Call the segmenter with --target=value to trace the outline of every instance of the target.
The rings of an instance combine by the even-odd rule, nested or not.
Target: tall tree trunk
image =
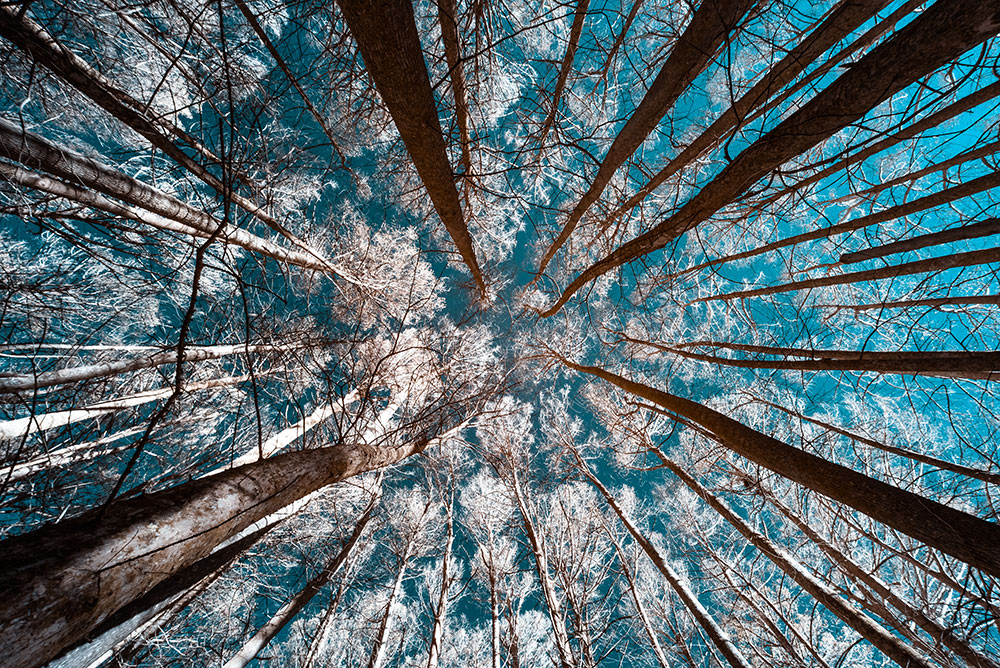
[[[484,297],[486,288],[461,208],[420,44],[410,0],[338,0],[343,16],[357,44],[377,90],[390,113],[418,173],[446,229],[450,234]]]
[[[726,366],[750,369],[779,369],[803,371],[853,371],[940,376],[958,378],[991,380],[1000,369],[1000,352],[946,351],[903,351],[881,352],[872,351],[798,350],[790,354],[801,356],[819,358],[804,360],[742,360],[690,352],[676,348],[656,345],[659,349],[686,358]],[[741,348],[736,344],[722,347]]]
[[[544,536],[538,534],[532,515],[527,506],[516,472],[511,469],[511,486],[534,559],[535,565],[547,611],[552,625],[554,640],[558,654],[561,668],[575,668],[576,664],[575,658],[570,646],[569,637],[565,624],[565,615],[562,611],[549,570],[547,549]]]
[[[134,130],[202,181],[280,234],[293,241],[299,241],[276,220],[253,202],[234,192],[203,166],[192,159],[162,132],[161,128],[173,129],[174,125],[161,119],[154,121],[146,116],[146,106],[115,86],[96,70],[46,32],[43,28],[27,17],[26,12],[13,7],[0,7],[0,33],[28,55],[35,62],[43,65],[111,115]],[[191,146],[204,155],[211,155],[188,135],[184,133]]]
[[[442,582],[434,615],[428,657],[427,668],[437,668],[440,660],[445,622],[447,613],[449,587],[452,576],[449,569],[454,537],[452,512],[449,506],[446,523],[446,539],[441,569]]]
[[[381,497],[381,480],[378,481],[378,489],[358,520],[348,539],[330,563],[279,609],[241,648],[231,659],[224,664],[223,668],[243,668],[259,654],[270,642],[315,596],[341,569],[350,557],[373,514],[378,501]]]
[[[597,73],[597,81],[592,92],[596,93],[597,89],[601,82],[605,80],[608,72],[617,54],[624,42],[634,20],[643,4],[643,0],[634,0],[623,25],[605,59],[604,63]]]
[[[4,485],[17,481],[47,470],[65,466],[78,462],[89,461],[133,447],[133,442],[107,447],[100,447],[135,435],[144,431],[144,427],[136,427],[120,431],[93,441],[76,444],[40,455],[27,461],[16,463],[5,473],[0,473],[0,478]]]
[[[657,632],[653,627],[648,613],[637,588],[634,576],[623,548],[616,537],[609,530],[608,534],[617,555],[634,604],[645,634],[660,668],[671,668],[657,636]]]
[[[314,119],[319,125],[343,165],[345,162],[345,158],[337,143],[333,133],[326,120],[315,106],[307,93],[293,73],[251,10],[243,0],[233,0],[236,6],[246,19],[248,24],[265,47],[289,82],[293,87]]]
[[[848,468],[795,448],[746,426],[706,406],[624,378],[598,367],[582,366],[560,357],[560,361],[570,368],[602,379],[622,389],[692,421],[714,435],[726,448],[790,480],[863,513],[874,519],[993,576],[1000,576],[1000,526],[910,492],[882,482]]]
[[[676,572],[671,568],[662,554],[637,528],[621,508],[612,494],[590,470],[578,453],[574,450],[579,470],[601,494],[630,534],[643,550],[681,600],[685,607],[710,638],[715,646],[733,668],[749,668],[749,664],[732,642],[728,635],[712,617],[700,602],[696,594],[684,583]]]
[[[664,247],[671,241],[706,220],[775,168],[815,146],[918,79],[993,36],[1000,27],[1000,6],[987,0],[939,0],[885,42],[873,49],[834,82],[740,154],[676,213],[647,232],[628,242],[588,268],[573,280],[554,304],[541,315],[545,317],[553,315],[584,285],[615,268]]]
[[[909,450],[888,445],[846,430],[829,423],[813,418],[758,397],[751,395],[754,402],[771,407],[795,418],[821,427],[827,430],[876,449],[929,465],[933,467],[973,478],[996,485],[1000,485],[1000,473],[995,473],[950,462],[931,456]]]
[[[759,550],[783,572],[805,591],[883,653],[901,666],[915,668],[931,668],[932,664],[923,655],[919,654],[905,643],[874,622],[871,618],[855,609],[814,576],[788,552],[754,529],[720,499],[706,489],[678,465],[664,456],[659,450],[655,449],[655,453],[664,465]]]
[[[472,163],[467,94],[458,31],[458,12],[456,0],[437,0],[438,15],[445,51],[446,62],[448,67],[455,106],[456,122],[458,126],[463,176],[467,184],[471,177]],[[465,205],[468,209],[468,198]]]
[[[851,264],[909,251],[919,250],[925,248],[952,242],[1000,234],[1000,219],[992,218],[986,220],[967,224],[941,231],[917,236],[852,253],[842,254],[839,259],[839,264]]]
[[[114,502],[102,516],[100,510],[0,543],[0,589],[9,595],[6,615],[0,623],[0,651],[11,668],[34,666],[49,660],[65,647],[79,640],[111,615],[177,571],[209,554],[215,546],[263,517],[323,487],[358,474],[388,466],[424,450],[425,441],[392,448],[342,446],[294,452],[278,456],[152,494]]]
[[[559,235],[547,250],[539,265],[537,275],[541,275],[552,258],[567,240],[583,216],[603,192],[620,166],[639,148],[680,96],[708,65],[723,42],[736,27],[744,15],[756,4],[758,0],[702,0],[690,22],[674,44],[671,52],[660,71],[643,98],[612,142],[590,186],[569,215]]]
[[[858,230],[948,204],[976,194],[1000,187],[1000,170],[908,202],[837,224],[787,237],[756,248],[709,261],[678,273],[674,277],[731,262],[761,255],[768,252],[814,240],[828,238],[849,232]]]
[[[1000,295],[984,295],[972,297],[966,296],[931,298],[911,300],[887,301],[878,303],[856,304],[816,304],[817,307],[841,310],[852,310],[856,311],[877,310],[892,308],[908,308],[923,307],[936,308],[944,306],[961,305],[976,305],[993,306],[1000,305]]]
[[[888,4],[888,0],[844,0],[835,8],[821,25],[792,49],[777,63],[768,69],[757,83],[720,116],[696,139],[672,159],[630,198],[605,219],[603,225],[607,226],[632,209],[667,180],[717,145],[730,132],[743,123],[750,122],[749,113],[760,106],[802,72],[822,54],[852,32]]]
[[[868,270],[791,282],[775,286],[721,294],[697,299],[690,303],[724,300],[732,300],[758,296],[776,294],[818,287],[848,284],[925,273],[937,272],[958,268],[994,263],[1000,261],[1000,247],[998,247],[926,259]]]
[[[36,134],[26,131],[4,119],[0,119],[0,156],[43,171],[69,182],[64,183],[9,165],[0,165],[0,172],[13,182],[158,228],[204,238],[216,235],[219,239],[275,259],[326,272],[339,273],[318,251],[302,244],[300,251],[288,250],[210,215],[104,164],[52,143]],[[104,198],[85,189],[90,189],[121,200],[125,205]]]
[[[561,64],[548,113],[542,124],[539,135],[539,145],[543,145],[548,133],[554,125],[562,97],[580,39],[590,0],[577,0],[577,4],[575,9],[566,51]]]

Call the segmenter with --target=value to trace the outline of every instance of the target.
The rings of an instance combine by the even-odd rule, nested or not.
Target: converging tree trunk
[[[548,113],[542,124],[539,134],[539,145],[543,144],[549,132],[553,126],[559,109],[560,103],[579,43],[590,0],[577,0],[572,22],[566,51],[561,63],[555,86],[553,90]]]
[[[571,369],[594,376],[692,421],[718,438],[719,442],[734,452],[790,480],[863,513],[874,519],[994,576],[1000,576],[1000,528],[995,524],[910,492],[882,482],[848,468],[790,446],[696,402],[632,381],[597,367],[579,365],[559,356],[560,361]]]
[[[145,496],[113,502],[104,515],[97,511],[0,543],[0,589],[9,595],[6,614],[0,622],[0,651],[11,668],[26,668],[44,663],[68,645],[80,639],[110,615],[179,570],[209,554],[214,547],[257,520],[321,488],[363,472],[382,468],[424,450],[426,440],[392,448],[372,448],[349,445],[288,453]]]
[[[418,173],[444,226],[450,234],[481,292],[485,297],[486,288],[460,204],[423,56],[410,0],[337,0],[351,33],[358,45],[368,71],[378,92],[389,111]]]
[[[542,274],[550,261],[572,233],[582,217],[604,191],[616,171],[638,148],[656,127],[678,98],[707,66],[724,40],[736,27],[741,19],[759,0],[702,0],[690,22],[674,44],[671,53],[643,98],[613,141],[589,187],[569,215],[559,235],[543,256],[536,274]]]
[[[934,5],[919,15],[887,41],[874,49],[853,65],[833,83],[741,153],[677,212],[645,233],[621,246],[577,276],[552,306],[541,314],[544,318],[553,315],[584,285],[617,267],[664,247],[671,241],[707,219],[775,168],[815,146],[918,79],[995,35],[1000,27],[1000,7],[986,0],[939,0]]]

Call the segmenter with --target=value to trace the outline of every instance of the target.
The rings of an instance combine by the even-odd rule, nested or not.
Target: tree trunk
[[[438,214],[457,247],[484,297],[486,288],[463,215],[449,162],[434,100],[414,20],[413,7],[410,0],[338,0],[343,16],[359,48],[368,71],[399,132],[409,154]]]
[[[562,96],[570,72],[581,35],[590,0],[577,0],[577,4],[575,9],[570,31],[567,49],[561,64],[552,98],[550,109],[542,124],[539,137],[539,145],[543,144],[555,121]]]
[[[34,666],[53,658],[63,648],[79,640],[116,611],[142,595],[175,572],[209,554],[214,547],[257,520],[321,488],[364,472],[391,465],[425,449],[425,441],[394,448],[334,447],[288,453],[149,495],[114,502],[103,516],[99,510],[0,543],[0,589],[9,595],[7,612],[0,624],[0,651],[11,668]]]
[[[643,0],[634,0],[622,28],[616,37],[611,49],[610,49],[603,65],[599,70],[597,76],[597,81],[593,90],[596,93],[599,84],[606,79],[607,74],[630,29],[633,22],[643,4]]]
[[[69,181],[64,184],[5,167],[3,172],[14,180],[69,199],[157,227],[208,238],[219,230],[218,237],[231,243],[256,251],[297,264],[306,264],[323,272],[340,273],[315,250],[299,242],[302,251],[288,251],[235,227],[133,178],[67,148],[58,146],[33,133],[25,131],[4,119],[0,119],[0,156]],[[85,192],[71,184],[79,184],[155,214],[149,216]],[[169,221],[180,223],[195,232],[171,225]]]
[[[827,430],[876,449],[929,465],[939,469],[948,471],[980,480],[995,485],[1000,485],[1000,473],[994,473],[942,460],[938,458],[885,444],[845,430],[829,423],[813,418],[808,417],[801,413],[791,410],[772,402],[753,396],[755,402],[771,407],[795,418],[821,427]]]
[[[223,668],[243,668],[259,654],[270,642],[315,596],[339,571],[350,557],[370,519],[381,496],[379,489],[374,495],[358,520],[349,538],[331,562],[278,610],[241,648],[231,659],[224,664]]]
[[[934,233],[925,234],[891,243],[851,253],[842,254],[839,259],[839,264],[851,264],[904,252],[911,251],[962,240],[971,239],[1000,234],[1000,219],[992,218],[987,220],[968,224]]]
[[[791,282],[786,284],[729,293],[696,299],[692,303],[722,300],[730,300],[782,293],[818,287],[856,283],[865,281],[878,280],[916,274],[946,271],[944,270],[994,263],[1000,261],[1000,248],[991,248],[983,250],[972,251],[862,271]]]
[[[17,481],[47,470],[65,466],[74,463],[93,460],[103,456],[131,448],[134,444],[130,442],[120,445],[95,449],[98,447],[133,436],[144,431],[142,426],[128,429],[88,442],[71,445],[53,452],[49,452],[24,462],[14,464],[6,474],[0,474],[0,478],[6,484]]]
[[[623,549],[618,540],[609,532],[609,537],[613,544],[628,585],[631,596],[644,631],[660,668],[671,668],[669,664],[653,627],[645,606],[637,589],[635,579]]]
[[[993,306],[1000,305],[1000,295],[985,295],[973,297],[964,296],[920,299],[913,300],[888,301],[880,303],[858,304],[853,305],[847,304],[817,304],[816,307],[828,308],[840,310],[847,309],[856,311],[875,310],[890,308],[911,308],[925,306],[931,308],[954,305],[978,305]]]
[[[456,121],[458,126],[463,174],[467,184],[472,170],[471,157],[468,104],[458,31],[458,12],[456,0],[437,0],[438,15],[455,105]]]
[[[162,120],[155,122],[147,118],[144,105],[116,87],[102,75],[46,32],[43,28],[27,17],[26,12],[0,6],[0,33],[26,53],[32,61],[43,65],[111,115],[135,131],[221,195],[229,197],[231,201],[287,238],[297,241],[284,227],[257,205],[226,187],[223,182],[194,160],[162,133],[157,124],[172,130],[173,125]],[[204,155],[211,155],[184,133],[187,140]]]
[[[369,658],[368,668],[380,668],[385,660],[389,636],[392,626],[392,608],[401,592],[403,579],[413,550],[415,546],[415,538],[411,537],[407,542],[404,552],[399,561],[399,567],[383,614],[381,618],[377,636]]]
[[[561,668],[575,668],[576,662],[569,641],[569,636],[566,629],[564,616],[548,569],[548,557],[544,536],[538,535],[532,518],[525,501],[516,472],[511,470],[512,482],[511,486],[515,498],[534,559],[547,611],[552,625],[554,642],[558,653]]]
[[[731,525],[805,591],[883,653],[901,666],[913,668],[931,668],[932,664],[923,656],[874,622],[871,618],[855,609],[814,576],[790,554],[747,524],[719,498],[712,494],[678,465],[664,456],[659,450],[654,449],[662,463]]]
[[[863,513],[874,519],[994,576],[1000,576],[1000,526],[918,495],[874,479],[848,468],[795,448],[746,426],[701,404],[626,379],[596,367],[578,365],[560,357],[560,361],[570,368],[602,379],[630,393],[643,398],[693,421],[716,436],[720,443],[734,452],[790,480]]]
[[[660,71],[643,98],[612,142],[590,186],[569,215],[560,233],[543,256],[536,274],[541,275],[554,255],[564,244],[582,217],[603,192],[620,166],[639,148],[680,96],[708,65],[723,42],[749,10],[757,4],[758,0],[702,0],[690,22],[674,44],[671,52]]]
[[[769,99],[803,71],[822,54],[852,32],[888,4],[888,0],[843,0],[822,24],[792,49],[776,64],[767,70],[758,82],[735,102],[690,144],[655,175],[630,198],[605,219],[603,226],[608,226],[637,205],[664,182],[717,145],[729,133],[741,124],[753,121],[747,115]]]
[[[942,644],[954,652],[970,665],[976,668],[996,668],[996,664],[979,653],[951,631],[931,619],[923,612],[893,593],[889,586],[876,576],[869,573],[821,536],[803,519],[786,506],[771,492],[756,485],[764,497],[787,519],[801,531],[811,542],[822,550],[836,566],[856,581],[862,583],[873,591],[881,600],[899,610],[907,619],[911,620],[934,640],[936,644]],[[893,624],[900,633],[906,634],[909,630],[897,620]],[[880,614],[886,621],[890,621],[885,614]]]
[[[615,268],[659,249],[713,215],[778,166],[803,153],[863,116],[869,110],[925,75],[992,37],[1000,26],[1000,6],[986,0],[939,0],[889,39],[867,54],[834,82],[740,154],[676,213],[647,232],[621,246],[577,276],[542,317],[552,316],[585,284]]]
[[[449,561],[451,557],[454,536],[451,509],[449,508],[446,523],[447,532],[444,553],[442,559],[441,574],[442,582],[435,610],[429,649],[427,668],[437,668],[440,659],[445,621],[447,612],[448,596],[451,575],[449,571]]]
[[[633,538],[643,550],[681,600],[685,607],[710,638],[715,646],[733,668],[750,668],[750,665],[734,645],[728,635],[718,624],[701,604],[696,594],[684,583],[676,572],[670,567],[665,558],[659,551],[637,528],[620,507],[611,493],[592,472],[576,451],[574,450],[579,470],[602,495]]]

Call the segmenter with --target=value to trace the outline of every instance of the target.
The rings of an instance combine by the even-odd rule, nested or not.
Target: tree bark
[[[609,532],[609,537],[613,544],[628,585],[631,596],[644,631],[660,668],[671,668],[669,663],[658,639],[657,634],[652,625],[649,615],[637,589],[635,579],[631,569],[628,564],[627,558],[619,541]]]
[[[992,218],[987,220],[963,225],[938,232],[925,234],[891,243],[851,253],[842,254],[839,259],[839,264],[851,264],[909,251],[918,250],[925,248],[957,241],[971,239],[1000,234],[1000,219]]]
[[[918,495],[874,479],[848,468],[795,448],[744,425],[706,406],[630,380],[596,367],[579,365],[560,357],[560,361],[571,369],[600,378],[630,393],[648,400],[669,411],[679,414],[714,434],[723,445],[738,454],[790,480],[863,513],[876,520],[993,576],[1000,576],[1000,526]]]
[[[390,113],[418,173],[444,226],[451,236],[482,294],[486,295],[486,288],[463,215],[448,158],[436,107],[422,53],[410,0],[338,0],[343,16],[357,44],[377,90]]]
[[[435,610],[429,649],[427,668],[436,668],[439,664],[442,646],[444,627],[447,612],[448,596],[451,575],[449,569],[454,537],[451,509],[449,507],[446,523],[446,540],[441,569],[442,582]]]
[[[677,40],[662,68],[643,98],[612,142],[590,186],[573,209],[558,236],[543,256],[536,274],[541,276],[550,261],[566,241],[588,209],[596,202],[618,169],[638,148],[656,127],[678,98],[708,65],[725,39],[745,15],[759,0],[702,0],[690,22]]]
[[[982,296],[970,297],[965,296],[893,301],[888,301],[880,303],[858,304],[854,305],[844,304],[828,304],[816,305],[823,308],[848,309],[857,311],[876,310],[891,308],[909,308],[925,306],[932,308],[954,305],[978,305],[993,306],[1000,305],[1000,295],[986,295]]]
[[[550,109],[542,124],[539,136],[539,145],[543,144],[555,121],[559,106],[578,46],[590,0],[577,0],[577,4],[575,9],[566,52],[562,61],[553,93]]]
[[[722,300],[729,300],[782,293],[825,286],[840,285],[925,273],[938,272],[952,269],[1000,262],[1000,247],[973,251],[905,263],[874,269],[792,282],[780,285],[722,294],[696,299],[692,303]]]
[[[438,15],[455,105],[456,122],[458,126],[463,176],[467,181],[471,176],[472,165],[471,156],[471,145],[469,125],[468,102],[458,32],[458,12],[456,0],[437,0]]]
[[[64,648],[80,639],[110,616],[176,572],[206,556],[217,545],[259,519],[323,487],[367,471],[389,466],[423,450],[427,442],[417,442],[394,448],[334,447],[288,453],[145,496],[114,502],[102,516],[100,510],[0,543],[0,591],[7,592],[9,599],[4,618],[0,622],[0,650],[10,668],[25,668],[46,662]]]
[[[615,268],[659,249],[710,217],[775,168],[815,146],[918,79],[993,36],[1000,27],[1000,6],[986,0],[940,0],[897,32],[893,38],[873,49],[834,82],[740,154],[676,213],[647,232],[628,242],[588,268],[573,280],[554,304],[540,315],[547,317],[557,312],[583,285]]]

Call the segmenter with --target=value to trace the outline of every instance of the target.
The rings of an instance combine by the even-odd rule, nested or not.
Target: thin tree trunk
[[[102,401],[81,408],[37,414],[15,419],[0,421],[0,439],[13,439],[113,413],[119,412],[125,409],[153,402],[171,395],[174,391],[174,387],[166,387],[138,393],[124,397]],[[189,393],[212,388],[232,386],[247,380],[249,375],[230,377],[188,384],[182,388],[182,392]]]
[[[628,200],[617,208],[602,224],[606,227],[632,209],[667,180],[717,145],[730,132],[742,123],[749,122],[748,114],[765,102],[802,72],[822,54],[852,32],[888,4],[888,0],[843,0],[817,29],[807,36],[772,67],[768,69],[758,82],[721,115],[696,139],[667,164]]]
[[[888,149],[902,142],[913,138],[926,130],[933,128],[1000,95],[1000,82],[994,82],[959,100],[915,123],[855,153],[776,193],[760,204],[761,208],[817,182],[850,166]]]
[[[723,445],[738,454],[790,480],[863,513],[880,522],[991,575],[1000,576],[1000,527],[993,523],[877,480],[848,468],[795,448],[744,425],[706,406],[624,378],[597,367],[581,366],[559,356],[560,361],[570,368],[602,379],[622,389],[693,421],[716,436]]]
[[[685,607],[710,638],[715,646],[733,668],[751,668],[749,664],[732,642],[728,635],[711,616],[698,599],[697,595],[684,583],[676,572],[670,567],[665,558],[659,551],[637,528],[620,507],[612,494],[590,470],[578,453],[574,450],[579,470],[602,495],[633,538],[643,550],[681,600]]]
[[[728,293],[695,299],[691,303],[738,299],[782,293],[825,286],[840,285],[925,273],[939,272],[951,269],[994,263],[1000,261],[1000,247],[998,247],[909,262],[875,269],[809,279],[768,287]]]
[[[536,570],[553,630],[553,637],[559,657],[561,668],[575,668],[576,662],[569,641],[569,636],[566,629],[565,620],[548,568],[548,557],[544,537],[538,534],[526,504],[516,472],[511,470],[512,489],[535,562]]]
[[[839,259],[839,264],[852,264],[871,259],[881,258],[891,255],[911,251],[962,240],[971,239],[1000,234],[1000,219],[992,218],[982,221],[963,225],[958,227],[914,237],[852,253],[842,254]]]
[[[609,531],[608,533],[616,552],[634,604],[645,634],[649,642],[660,668],[671,668],[657,637],[657,633],[653,627],[645,606],[637,589],[635,579],[623,549],[617,539]]]
[[[146,116],[144,105],[117,87],[78,56],[61,44],[27,16],[25,11],[0,6],[0,33],[26,53],[33,61],[43,65],[111,115],[135,131],[221,195],[228,197],[234,203],[290,240],[297,241],[280,223],[253,202],[234,192],[203,166],[195,161],[161,132],[161,126],[170,129],[174,126],[161,120],[155,122]],[[196,142],[191,145],[204,155],[211,155]],[[194,141],[185,133],[189,141]]]
[[[331,562],[278,610],[241,648],[231,659],[224,664],[223,668],[243,668],[259,654],[273,639],[315,596],[341,569],[351,556],[360,538],[371,518],[381,495],[381,480],[378,481],[378,489],[358,520],[349,538]]]
[[[750,369],[776,369],[806,371],[853,371],[940,376],[958,378],[990,380],[1000,369],[1000,352],[948,351],[895,351],[891,352],[798,350],[790,354],[818,358],[807,360],[742,360],[690,352],[665,346],[655,345],[659,349],[684,358],[726,366]],[[740,349],[735,344],[726,347]]]
[[[144,427],[135,427],[118,432],[94,441],[76,444],[48,453],[41,455],[30,460],[13,465],[7,473],[0,475],[5,484],[23,479],[44,471],[84,461],[90,461],[100,457],[127,449],[133,446],[131,442],[111,447],[97,448],[116,441],[127,438],[143,431]]]
[[[455,105],[456,121],[458,126],[463,174],[467,184],[471,174],[472,166],[467,95],[458,32],[458,12],[456,0],[437,0],[438,16]],[[466,205],[468,209],[468,199]]]
[[[0,156],[69,181],[65,184],[5,168],[4,173],[26,185],[33,184],[45,191],[74,199],[84,204],[135,220],[141,213],[80,190],[74,183],[121,200],[129,205],[143,209],[159,216],[142,216],[142,222],[161,228],[206,237],[214,235],[235,244],[270,255],[287,256],[286,261],[301,264],[306,261],[323,272],[340,273],[319,252],[296,240],[302,251],[275,250],[277,246],[239,229],[154,188],[92,159],[52,143],[36,134],[26,131],[4,119],[0,119]],[[197,232],[170,225],[169,221],[175,221]]]
[[[929,660],[847,603],[831,589],[812,574],[788,552],[754,529],[735,513],[719,498],[712,494],[678,465],[664,456],[658,449],[654,449],[662,464],[672,472],[780,569],[805,591],[883,653],[901,666],[931,668]]]
[[[0,590],[8,593],[7,611],[0,625],[0,651],[11,668],[40,665],[85,635],[111,615],[181,569],[209,554],[214,547],[259,519],[323,487],[358,474],[394,464],[425,449],[426,440],[397,447],[342,446],[294,452],[278,456],[152,494],[114,502],[103,515],[100,510],[0,543]]]
[[[992,142],[959,154],[951,158],[902,175],[893,179],[882,181],[869,188],[827,201],[826,204],[834,204],[862,198],[871,197],[895,186],[905,183],[911,183],[928,175],[946,170],[952,167],[984,158],[1000,151],[1000,142]]]
[[[755,396],[751,395],[754,401],[783,412],[799,420],[811,423],[860,443],[867,445],[876,449],[929,465],[939,469],[948,471],[980,480],[996,485],[1000,485],[1000,473],[994,473],[950,462],[931,456],[885,444],[848,431],[829,423],[808,416]]]
[[[659,73],[640,102],[611,144],[591,184],[569,215],[559,235],[547,250],[540,263],[536,275],[541,275],[558,250],[562,247],[583,216],[603,192],[620,166],[639,148],[680,96],[708,65],[723,42],[746,14],[759,0],[702,0],[690,22],[677,40]]]
[[[985,295],[973,297],[964,296],[954,297],[932,298],[912,300],[888,301],[879,303],[859,304],[852,305],[848,304],[816,304],[817,307],[841,310],[847,309],[856,311],[875,310],[890,308],[910,308],[926,306],[932,308],[955,305],[978,305],[993,306],[1000,305],[1000,295]]]
[[[664,247],[671,241],[706,220],[775,168],[815,146],[918,79],[993,36],[1000,25],[1000,6],[987,0],[939,0],[889,39],[868,53],[831,84],[739,155],[676,213],[644,234],[624,244],[577,276],[552,306],[540,315],[547,317],[553,315],[584,285],[617,267]]]
[[[603,65],[598,71],[597,76],[597,81],[593,90],[595,94],[600,83],[605,80],[615,57],[623,44],[634,20],[643,4],[643,0],[634,0],[622,28],[616,37],[611,49],[610,49]]]
[[[449,507],[446,523],[446,540],[441,569],[442,582],[435,610],[429,649],[427,668],[437,668],[440,659],[448,601],[448,593],[451,575],[449,569],[454,537],[452,513]]]
[[[571,70],[576,51],[577,50],[590,0],[577,0],[577,4],[575,9],[566,52],[562,61],[553,94],[549,111],[541,126],[539,137],[539,145],[543,144],[555,121],[568,77]]]
[[[925,613],[896,595],[889,586],[876,576],[868,572],[820,535],[809,524],[781,502],[772,492],[757,485],[765,499],[804,534],[812,543],[818,547],[847,575],[871,589],[881,600],[899,610],[907,619],[911,620],[934,640],[936,644],[942,644],[962,658],[966,663],[977,668],[997,668],[995,663],[975,650],[951,631],[929,618]],[[906,626],[893,618],[880,614],[903,634],[909,633]]]
[[[0,377],[0,394],[20,392],[108,377],[178,362],[177,350],[169,350],[158,353],[118,361],[72,367],[33,374],[12,374]],[[192,362],[210,360],[250,351],[255,352],[289,350],[293,348],[263,344],[246,346],[242,344],[197,347],[193,346],[184,347],[183,362]]]
[[[338,0],[343,16],[359,48],[368,71],[399,132],[409,154],[439,216],[456,245],[463,260],[468,267],[481,293],[485,296],[486,288],[461,208],[421,48],[410,0]]]

